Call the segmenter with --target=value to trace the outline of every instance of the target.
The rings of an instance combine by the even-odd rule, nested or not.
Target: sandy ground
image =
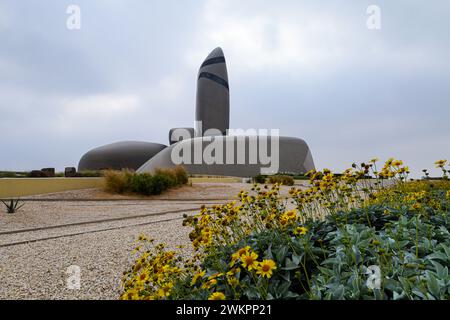
[[[191,229],[181,226],[183,214],[195,214],[202,204],[209,205],[228,202],[234,199],[240,190],[249,190],[252,184],[230,183],[200,183],[169,191],[161,196],[147,197],[138,197],[131,195],[112,195],[97,189],[80,190],[28,197],[26,204],[18,213],[11,215],[0,213],[0,299],[117,299],[120,293],[120,280],[123,272],[129,264],[133,244],[138,235],[143,233],[175,249],[177,245],[188,244],[188,234]],[[73,265],[81,267],[81,289],[67,289],[68,268]],[[281,194],[286,195],[288,188],[284,187]]]

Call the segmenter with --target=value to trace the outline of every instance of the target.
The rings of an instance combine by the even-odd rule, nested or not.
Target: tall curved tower
[[[224,55],[222,50],[219,46],[209,54],[202,64],[199,70],[197,84],[196,107],[195,117],[197,124],[196,132],[197,136],[212,135],[218,135],[205,132],[210,129],[217,129],[222,135],[226,135],[229,125],[230,110],[229,91],[227,69]]]

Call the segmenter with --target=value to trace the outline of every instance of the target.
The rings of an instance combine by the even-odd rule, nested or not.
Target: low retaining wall
[[[202,183],[206,182],[206,183],[210,182],[215,183],[233,183],[242,182],[242,178],[230,177],[192,177],[188,179],[190,180],[189,181],[193,183]]]
[[[0,198],[17,197],[65,191],[101,187],[103,178],[0,178]]]
[[[95,178],[0,178],[0,198],[20,197],[34,195],[58,192],[91,188],[98,188],[102,186],[103,178],[93,177]],[[227,177],[191,177],[189,182],[196,183],[212,182],[221,183],[232,183],[241,182],[243,178]]]

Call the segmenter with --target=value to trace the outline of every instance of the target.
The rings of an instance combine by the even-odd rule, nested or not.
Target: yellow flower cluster
[[[162,244],[156,245],[154,254],[149,250],[142,252],[142,246],[152,244],[154,240],[141,236],[137,239],[140,244],[134,250],[138,255],[131,269],[124,273],[123,285],[125,290],[121,297],[122,300],[147,299],[151,300],[158,299],[165,299],[170,296],[173,285],[173,281],[179,277],[182,273],[182,269],[177,266],[176,252],[172,251],[165,251],[165,246]]]
[[[289,196],[287,200],[280,196],[281,185],[254,185],[251,192],[241,191],[234,202],[209,207],[203,206],[198,214],[185,217],[182,225],[192,227],[189,237],[195,252],[194,256],[188,260],[178,258],[175,251],[166,251],[163,245],[153,246],[153,240],[141,235],[134,250],[136,258],[132,266],[124,275],[122,299],[170,299],[180,278],[187,279],[192,289],[205,291],[210,300],[225,299],[228,292],[240,287],[241,273],[249,274],[258,281],[266,281],[272,277],[277,267],[276,262],[270,259],[260,259],[259,254],[248,246],[241,248],[231,255],[231,260],[227,267],[221,272],[210,275],[211,270],[202,270],[201,262],[208,254],[217,252],[215,248],[222,246],[235,246],[250,235],[272,228],[292,237],[295,235],[300,241],[307,240],[314,230],[308,230],[306,221],[310,219],[321,219],[336,212],[378,203],[398,205],[407,205],[412,209],[425,213],[424,207],[440,208],[443,204],[429,196],[429,191],[424,191],[422,187],[415,191],[411,182],[407,182],[409,169],[402,161],[391,158],[378,171],[377,166],[378,159],[372,159],[367,163],[355,164],[341,174],[333,174],[329,169],[307,172],[308,185],[289,189]],[[443,170],[445,178],[447,160],[438,160],[435,165]],[[386,215],[392,214],[390,210],[384,210]],[[450,189],[445,196],[450,199]],[[227,290],[222,289],[227,286]]]
[[[447,160],[443,159],[445,160],[439,160],[435,162],[436,167],[439,168],[444,168],[445,164],[446,166]]]
[[[284,228],[285,227],[294,223],[298,220],[298,215],[296,211],[297,210],[291,210],[282,214],[279,220],[279,222],[280,226]]]
[[[296,229],[295,227],[294,234],[299,235],[304,235],[308,232],[308,228],[304,227],[297,227]]]
[[[225,295],[221,292],[215,292],[213,293],[212,293],[208,299],[209,300],[225,300]]]
[[[401,160],[396,160],[393,158],[389,158],[391,159],[388,159],[378,175],[380,179],[381,178],[394,178],[398,177],[401,181],[406,179],[408,174],[409,174],[409,167],[405,166],[403,166],[403,161]]]
[[[357,207],[364,207],[375,203],[396,204],[408,202],[412,209],[420,209],[428,198],[423,194],[407,195],[411,182],[408,181],[409,167],[404,165],[403,161],[391,158],[386,161],[379,171],[377,165],[378,159],[373,158],[368,163],[354,164],[339,175],[331,173],[327,168],[322,171],[311,171],[307,173],[309,180],[309,187],[291,188],[289,193],[300,214],[299,222],[309,219],[321,219],[327,215]],[[447,160],[440,160],[435,163],[444,171],[443,179],[446,180],[448,170],[442,168],[447,164]],[[431,199],[427,204],[436,209],[440,204]],[[288,224],[283,220],[282,225]]]
[[[193,229],[189,235],[192,245],[196,251],[207,250],[216,245],[231,244],[235,243],[244,236],[256,231],[271,227],[280,227],[284,226],[288,223],[295,221],[298,214],[294,211],[286,211],[283,205],[279,201],[280,197],[279,195],[280,185],[275,184],[270,187],[265,186],[263,191],[257,184],[253,188],[256,194],[250,196],[247,191],[241,191],[238,196],[239,203],[236,201],[222,205],[216,205],[209,208],[203,207],[198,215],[186,217],[182,225],[193,227]],[[260,211],[259,208],[269,208],[269,210]]]
[[[257,274],[263,277],[269,278],[272,276],[273,272],[276,268],[276,263],[270,259],[266,259],[262,261],[258,261],[258,257],[259,257],[257,253],[251,250],[250,245],[240,249],[235,253],[232,256],[230,267],[233,267],[238,260],[241,262],[243,267],[249,271],[255,270]]]

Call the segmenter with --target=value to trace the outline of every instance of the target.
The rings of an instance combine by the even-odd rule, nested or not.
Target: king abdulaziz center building
[[[305,173],[315,168],[309,147],[302,139],[275,135],[228,135],[230,112],[229,85],[225,58],[221,48],[216,48],[207,57],[201,65],[197,79],[197,89],[195,118],[196,128],[174,128],[169,131],[169,140],[170,146],[149,142],[129,141],[117,142],[96,148],[83,155],[79,163],[78,170],[127,169],[135,170],[140,173],[147,172],[151,173],[158,168],[169,168],[181,164],[190,174],[250,177],[260,174],[291,173]]]

